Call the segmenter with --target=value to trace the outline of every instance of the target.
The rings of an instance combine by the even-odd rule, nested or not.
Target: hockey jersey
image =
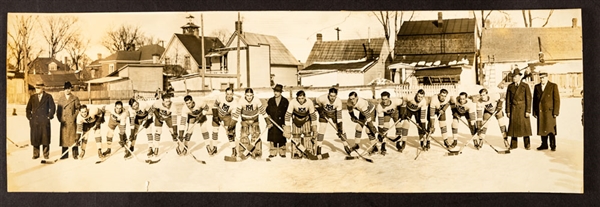
[[[431,97],[431,100],[429,106],[431,112],[430,113],[430,119],[435,119],[437,115],[433,112],[435,112],[444,108],[448,108],[449,104],[450,106],[450,100],[453,98],[449,96],[448,95],[444,101],[440,101],[438,95],[440,94],[435,94],[435,95]],[[445,113],[445,110],[444,112],[441,113]]]
[[[384,122],[384,116],[390,116],[398,113],[398,109],[402,104],[402,99],[390,99],[389,103],[385,103],[382,101],[378,104],[377,105],[376,110],[379,124],[382,125]]]
[[[291,127],[292,117],[295,124],[299,127],[307,121],[311,121],[311,125],[317,125],[317,117],[315,107],[312,101],[307,99],[304,103],[300,104],[297,99],[293,99],[289,104],[287,110],[285,114],[285,124]]]
[[[154,118],[162,121],[171,118],[173,122],[173,125],[176,125],[177,112],[174,104],[171,101],[168,105],[164,105],[162,100],[157,100],[152,106],[152,110],[154,110],[156,117]]]
[[[464,104],[457,101],[458,97],[453,97],[451,100],[451,105],[458,113],[462,114],[466,114],[468,113],[471,119],[474,119],[475,118],[476,106],[471,100],[467,98]]]
[[[249,101],[244,98],[241,98],[238,102],[237,106],[236,111],[233,115],[233,118],[238,121],[240,116],[245,119],[254,118],[254,117],[258,117],[259,114],[263,116],[267,115],[266,114],[265,108],[261,101],[257,98],[253,98],[253,99]]]
[[[100,119],[103,114],[102,110],[96,107],[92,106],[87,106],[88,112],[89,113],[85,116],[82,115],[81,112],[78,114],[76,121],[77,125],[77,133],[82,133],[83,131],[83,124],[88,124],[95,123]]]
[[[148,104],[144,102],[137,102],[139,105],[138,110],[135,110],[131,107],[128,108],[129,112],[130,120],[130,124],[133,124],[133,121],[136,116],[140,118],[145,118],[147,117],[148,119],[152,117],[151,108],[152,105]]]
[[[355,109],[359,111],[362,115],[366,117],[367,120],[369,120],[373,118],[371,114],[375,109],[375,105],[368,101],[362,98],[357,98],[357,102],[352,106],[349,104],[347,104],[348,109],[349,113],[354,113],[353,110]]]
[[[184,125],[187,123],[187,119],[190,118],[200,119],[201,117],[205,116],[209,108],[207,104],[203,101],[194,101],[194,106],[190,109],[185,103],[182,107],[181,112],[181,120],[180,125]]]
[[[421,109],[420,114],[420,119],[423,123],[427,121],[426,118],[427,111],[428,107],[427,99],[424,97],[421,101],[417,102],[415,99],[417,95],[415,92],[415,94],[411,94],[403,97],[403,102],[401,107],[405,107],[408,110],[415,112]]]
[[[126,110],[123,106],[123,109],[121,113],[118,113],[114,110],[116,110],[115,106],[111,106],[113,107],[107,109],[107,111],[110,111],[110,119],[118,123],[120,123],[120,125],[125,125],[126,123],[126,121],[129,116],[128,110]]]
[[[234,111],[236,108],[236,104],[237,102],[236,97],[233,97],[232,101],[230,101],[230,102],[226,100],[226,95],[220,95],[222,96],[218,96],[214,103],[213,108],[217,108],[220,116],[231,116]],[[214,113],[213,116],[215,115]]]
[[[341,122],[342,112],[343,109],[341,100],[337,97],[336,98],[332,103],[328,98],[328,94],[326,94],[319,96],[316,100],[316,107],[322,108],[320,109],[323,110],[324,115],[331,118],[336,117],[337,117],[338,122]]]
[[[483,118],[483,114],[484,112],[493,113],[496,109],[497,105],[498,106],[502,108],[503,103],[499,96],[495,96],[489,95],[486,98],[488,99],[482,99],[484,98],[480,97],[475,101],[477,114],[477,120],[482,120]]]

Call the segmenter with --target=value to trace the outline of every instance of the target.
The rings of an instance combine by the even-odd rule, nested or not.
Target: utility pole
[[[205,81],[206,63],[205,51],[204,36],[203,17],[203,14],[201,14],[201,37],[202,61],[202,90],[205,90]]]
[[[241,24],[240,17],[240,12],[238,12],[238,24],[236,24],[236,28],[237,38],[237,84],[235,88],[239,88],[240,86],[240,38],[241,34],[239,26],[240,22]]]
[[[336,27],[335,29],[337,32],[337,40],[339,40],[339,32],[342,30],[338,28],[340,27]]]

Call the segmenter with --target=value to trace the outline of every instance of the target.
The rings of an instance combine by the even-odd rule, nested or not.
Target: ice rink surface
[[[369,157],[375,162],[371,163],[360,160],[346,160],[342,143],[330,126],[327,130],[323,150],[332,156],[326,160],[312,161],[307,159],[292,160],[288,150],[287,158],[276,157],[267,163],[268,145],[265,132],[263,136],[263,160],[248,159],[241,162],[225,162],[223,157],[231,155],[231,149],[222,128],[217,143],[219,152],[212,157],[208,156],[198,127],[195,131],[190,146],[193,154],[199,159],[205,160],[207,164],[200,164],[190,156],[178,156],[174,149],[175,145],[165,127],[160,144],[160,156],[164,156],[160,162],[152,165],[145,163],[147,148],[147,138],[143,130],[138,138],[134,151],[138,158],[124,159],[124,149],[117,150],[119,141],[113,141],[113,157],[100,164],[94,164],[99,160],[94,139],[89,139],[85,158],[81,160],[68,159],[52,164],[40,164],[40,159],[32,161],[32,147],[18,148],[7,141],[7,192],[173,192],[177,191],[192,192],[544,192],[583,193],[583,128],[581,124],[581,98],[562,98],[561,111],[558,119],[557,152],[535,150],[541,143],[540,137],[535,135],[536,129],[535,118],[531,118],[534,135],[531,139],[531,150],[524,150],[522,139],[519,139],[519,147],[508,154],[498,154],[488,145],[477,151],[470,143],[459,156],[447,156],[444,148],[432,141],[430,151],[420,153],[416,161],[418,141],[417,128],[411,124],[407,147],[402,154],[397,152],[392,144],[388,144],[388,153],[384,156],[378,154]],[[7,136],[20,145],[29,144],[29,123],[23,113],[13,116],[7,113]],[[499,150],[505,150],[496,120],[492,119],[488,124],[487,140]],[[53,118],[50,160],[60,157],[59,137],[59,123]],[[355,125],[344,110],[344,128],[352,144]],[[471,138],[468,128],[461,123],[459,130],[459,147]],[[363,133],[360,152],[370,145],[367,136]],[[432,138],[442,141],[438,124]],[[261,117],[261,130],[266,125]],[[10,105],[7,112],[13,111]]]

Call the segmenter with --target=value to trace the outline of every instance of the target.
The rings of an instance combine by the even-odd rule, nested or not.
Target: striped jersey
[[[149,119],[152,115],[150,112],[151,112],[151,105],[144,102],[137,102],[139,105],[138,110],[135,110],[131,107],[128,108],[130,118],[135,118],[135,116],[137,116],[141,118],[145,118],[148,116]],[[133,123],[132,121],[131,123]]]
[[[77,133],[82,133],[83,131],[83,124],[88,124],[95,123],[103,115],[101,110],[99,108],[91,106],[87,106],[88,112],[87,116],[83,116],[80,112],[76,119],[77,127]]]
[[[182,107],[181,112],[181,120],[180,125],[184,125],[187,123],[187,119],[190,118],[200,119],[201,117],[205,116],[209,108],[207,104],[203,101],[194,101],[194,106],[190,109],[185,103]]]
[[[107,111],[110,111],[110,119],[116,122],[122,124],[120,125],[125,125],[126,123],[126,121],[125,121],[129,116],[128,110],[127,110],[123,107],[121,113],[118,113],[114,110],[116,110],[116,106],[111,107],[113,108],[107,109]]]
[[[328,94],[326,94],[319,96],[316,100],[316,106],[322,108],[324,115],[331,118],[336,117],[338,118],[338,121],[341,121],[342,113],[343,108],[341,100],[337,97],[332,103],[328,98]]]
[[[433,112],[435,112],[444,108],[448,108],[446,107],[450,105],[450,100],[453,98],[449,96],[446,96],[446,98],[444,101],[440,101],[438,95],[440,94],[435,94],[435,95],[431,97],[431,100],[429,106],[431,112],[430,115],[430,119],[435,119],[437,115]],[[439,113],[445,113],[445,111],[441,112]]]
[[[398,109],[402,104],[402,99],[391,99],[390,98],[389,103],[385,103],[382,101],[376,106],[376,110],[379,123],[379,124],[383,124],[384,122],[384,116],[390,116],[398,113]]]
[[[310,120],[311,121],[311,125],[316,125],[317,123],[317,117],[315,107],[312,101],[306,99],[304,103],[300,104],[297,99],[293,99],[289,104],[287,110],[285,114],[285,124],[291,127],[291,122],[293,117],[294,118],[295,122],[304,124],[305,122]]]
[[[251,101],[246,100],[245,98],[241,98],[238,102],[236,110],[233,115],[234,120],[238,120],[240,116],[243,118],[251,118],[258,117],[259,114],[265,116],[266,114],[265,107],[259,99],[254,97]]]
[[[152,106],[152,107],[156,114],[160,120],[164,120],[170,118],[171,118],[173,122],[176,122],[177,112],[174,104],[171,101],[168,105],[164,105],[162,100],[157,100]]]
[[[231,116],[234,111],[236,107],[236,103],[237,103],[236,97],[233,97],[232,101],[227,101],[226,99],[226,95],[220,95],[222,96],[218,96],[214,103],[213,108],[217,108],[220,116],[222,117],[227,116]]]
[[[467,98],[465,103],[459,103],[458,100],[458,95],[457,97],[453,97],[451,100],[451,106],[459,113],[464,114],[468,113],[473,115],[472,118],[475,114],[476,108],[476,104],[471,101],[471,100]]]
[[[403,97],[403,102],[401,107],[408,109],[406,110],[416,112],[420,110],[420,114],[419,118],[423,123],[427,121],[426,117],[428,106],[427,100],[424,96],[423,99],[419,102],[415,101],[417,94],[418,93],[414,93],[414,94],[407,95]]]
[[[368,119],[369,119],[373,118],[371,114],[375,109],[375,105],[365,99],[358,97],[357,98],[357,103],[352,106],[349,104],[347,104],[347,106],[350,114],[354,112],[352,110],[356,109],[357,110],[364,116]]]

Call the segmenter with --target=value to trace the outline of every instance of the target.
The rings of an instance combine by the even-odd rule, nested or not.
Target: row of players
[[[189,148],[188,143],[191,139],[195,126],[199,125],[209,156],[218,153],[214,142],[218,139],[219,127],[224,127],[232,150],[232,157],[241,156],[246,149],[254,157],[260,157],[262,153],[262,143],[260,139],[259,116],[264,118],[268,129],[274,125],[283,131],[283,135],[292,141],[292,158],[301,158],[303,153],[300,149],[308,148],[308,152],[320,155],[328,123],[337,131],[337,135],[343,142],[345,151],[349,154],[354,150],[358,149],[363,130],[367,133],[372,146],[367,149],[369,153],[386,153],[384,138],[392,141],[400,152],[405,148],[410,122],[417,125],[421,148],[425,150],[429,150],[431,136],[434,132],[434,124],[438,121],[445,147],[450,148],[456,147],[459,121],[462,117],[466,117],[472,135],[478,134],[479,139],[474,139],[475,146],[480,148],[485,137],[487,127],[484,121],[495,115],[506,144],[506,123],[502,111],[503,99],[490,97],[486,89],[480,90],[478,98],[471,100],[466,92],[461,92],[457,97],[449,97],[447,90],[443,89],[436,95],[426,98],[424,90],[401,98],[392,98],[388,92],[381,93],[381,98],[372,102],[358,96],[356,92],[350,92],[346,106],[351,121],[356,123],[354,144],[350,146],[343,128],[342,115],[343,105],[336,88],[329,89],[328,93],[317,98],[314,103],[306,98],[305,91],[298,91],[295,98],[291,101],[286,113],[284,126],[277,125],[265,112],[266,106],[255,97],[252,88],[247,88],[244,97],[239,99],[235,97],[232,89],[227,89],[224,95],[219,96],[212,107],[212,140],[209,134],[207,125],[209,105],[188,95],[184,97],[185,104],[179,114],[171,100],[173,94],[167,93],[151,105],[133,99],[129,100],[129,108],[125,109],[121,101],[117,101],[112,110],[83,105],[77,118],[77,133],[80,137],[82,151],[79,156],[84,157],[88,134],[92,134],[95,138],[100,159],[110,155],[114,132],[119,128],[119,144],[126,149],[125,158],[131,158],[138,133],[145,128],[148,139],[148,157],[158,156],[163,123],[167,125],[174,141],[178,143],[176,150],[179,155],[187,155]],[[106,134],[107,150],[102,152],[101,125],[106,111],[109,111],[108,129]],[[452,141],[448,141],[446,113],[449,106],[452,112]],[[236,125],[241,121],[241,137],[236,140]],[[394,126],[396,135],[390,138],[386,135],[388,130]],[[130,136],[126,138],[126,120],[129,120]],[[357,117],[354,110],[360,112]],[[286,157],[284,148],[282,157]],[[180,117],[179,125],[175,122]],[[154,130],[149,129],[154,123]],[[375,128],[375,118],[378,124]]]

